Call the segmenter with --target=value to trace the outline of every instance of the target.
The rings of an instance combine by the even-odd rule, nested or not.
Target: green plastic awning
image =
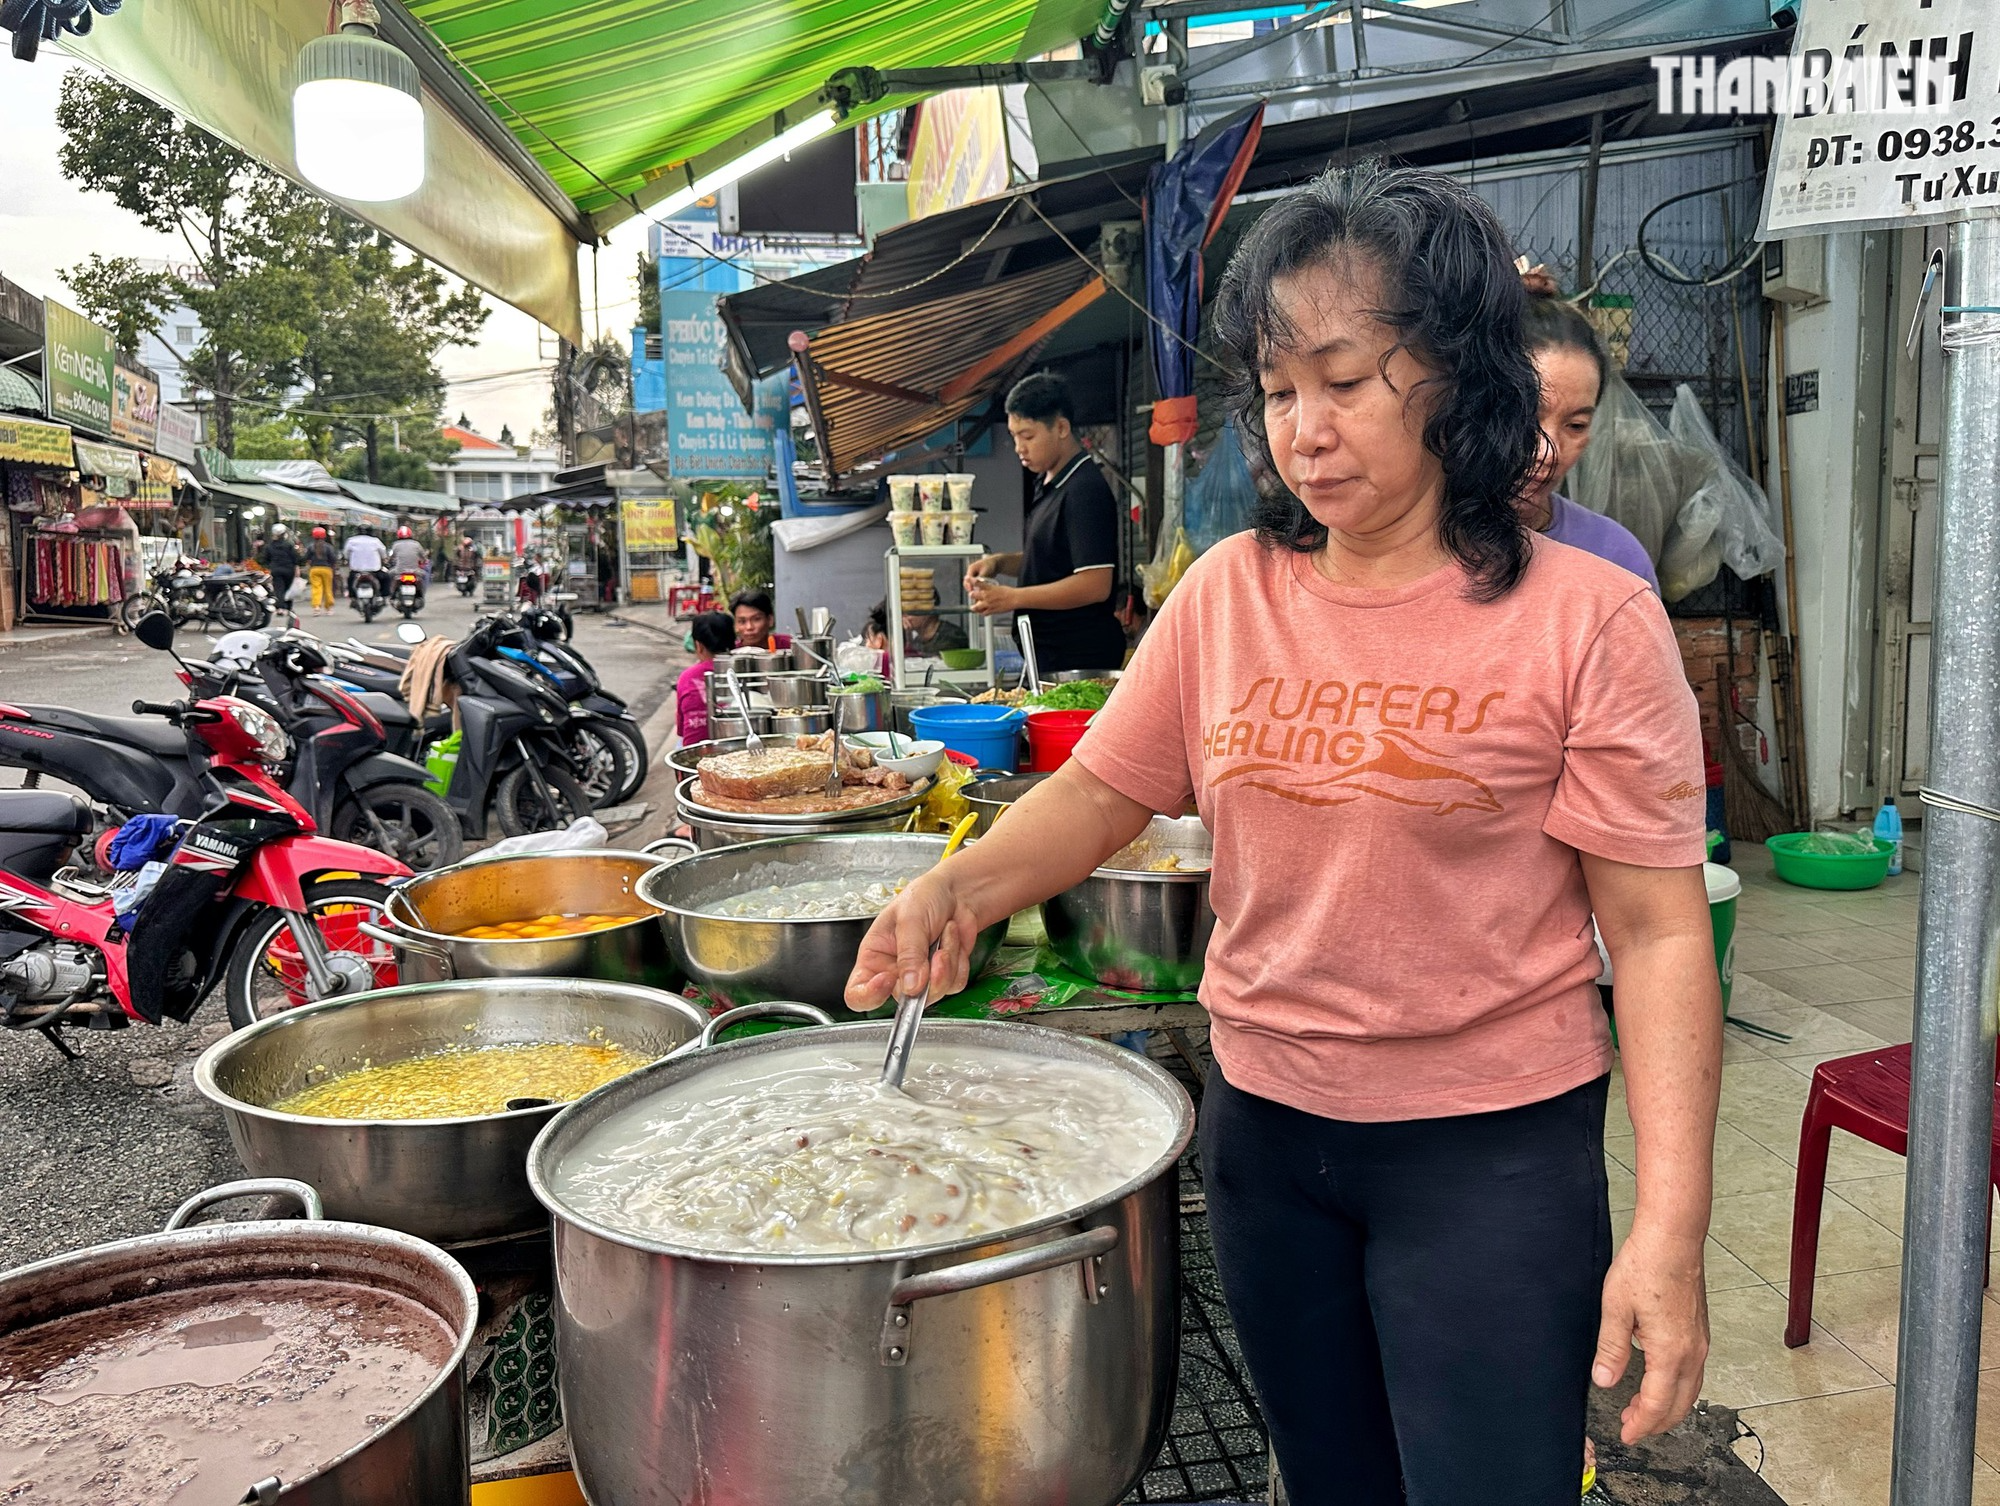
[[[1093,28],[1105,8],[1102,0],[581,0],[405,0],[410,13],[485,90],[500,117],[576,205],[606,227],[632,213],[622,196],[640,196],[663,172],[783,113],[795,122],[811,113],[826,82],[842,69],[934,67],[1014,61],[1075,41]]]

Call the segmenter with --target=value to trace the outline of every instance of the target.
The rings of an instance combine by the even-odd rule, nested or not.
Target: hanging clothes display
[[[125,579],[124,551],[116,540],[96,532],[37,532],[30,541],[27,596],[31,605],[57,607],[114,606],[123,599]]]

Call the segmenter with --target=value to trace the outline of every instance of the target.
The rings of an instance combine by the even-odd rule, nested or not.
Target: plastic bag
[[[1204,468],[1186,490],[1183,525],[1197,557],[1225,538],[1251,527],[1257,499],[1256,487],[1233,419],[1224,423]]]
[[[1873,856],[1877,854],[1876,840],[1872,833],[1850,832],[1813,832],[1803,834],[1795,845],[1794,851],[1807,855],[1837,857],[1858,856]]]
[[[1184,528],[1176,521],[1170,529],[1164,517],[1153,560],[1139,567],[1144,595],[1149,608],[1157,610],[1195,561],[1196,553]]]
[[[914,816],[913,829],[923,832],[950,832],[971,809],[962,796],[963,788],[973,780],[976,771],[947,757],[939,766],[931,786]]]
[[[542,853],[603,848],[608,843],[608,831],[594,817],[579,817],[563,830],[538,832],[502,839],[486,850],[473,856],[480,860],[528,853]]]
[[[1776,570],[1784,561],[1784,545],[1772,523],[1772,508],[1764,492],[1734,461],[1718,439],[1692,389],[1686,383],[1678,387],[1668,429],[1676,441],[1708,458],[1709,479],[1688,505],[1704,499],[1716,518],[1712,532],[1722,563],[1740,578],[1749,581]]]
[[[302,572],[296,576],[288,589],[287,596],[287,602],[297,602],[307,600],[310,595],[310,583],[307,576]]]
[[[1706,477],[1709,467],[1702,456],[1676,440],[1616,372],[1612,373],[1600,398],[1591,441],[1570,474],[1565,490],[1572,500],[1623,525],[1638,539],[1650,558],[1662,566],[1663,592],[1670,601],[1676,597],[1664,589],[1667,572],[1663,555],[1668,533],[1683,505]]]

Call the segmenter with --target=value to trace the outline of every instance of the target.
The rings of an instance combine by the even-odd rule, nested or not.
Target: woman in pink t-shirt
[[[1697,1396],[1707,1345],[1703,1268],[1722,1013],[1702,878],[1704,791],[1696,709],[1659,599],[1630,572],[1526,529],[1513,506],[1541,451],[1535,371],[1519,343],[1524,294],[1498,221],[1470,191],[1434,173],[1364,167],[1335,171],[1270,206],[1235,254],[1212,316],[1219,342],[1248,380],[1236,417],[1285,490],[1266,501],[1257,530],[1213,547],[1177,587],[1072,761],[1011,809],[980,844],[913,883],[870,930],[847,988],[850,1004],[961,987],[977,930],[1078,881],[1159,813],[1195,807],[1214,835],[1214,932],[1202,985],[1216,1061],[1202,1095],[1202,1170],[1223,1286],[1294,1506],[1574,1502],[1589,1386],[1617,1384],[1636,1338],[1647,1352],[1643,1383],[1622,1414],[1627,1442],[1677,1423]],[[1613,1257],[1602,1147],[1612,1049],[1594,981],[1593,910],[1617,968],[1619,1041],[1636,1146],[1637,1202],[1630,1233]]]

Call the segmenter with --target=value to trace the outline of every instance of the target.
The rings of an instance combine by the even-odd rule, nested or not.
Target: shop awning
[[[381,0],[383,35],[415,58],[424,86],[429,171],[423,189],[403,201],[344,206],[362,219],[581,344],[577,247],[818,110],[828,81],[844,70],[917,68],[1015,61],[1074,41],[1094,29],[1107,0],[537,0]],[[298,49],[327,26],[324,0],[152,0],[132,5],[60,44],[294,179],[289,91]],[[892,97],[858,107],[847,122],[905,102]]]
[[[274,484],[232,481],[210,481],[207,489],[223,501],[271,508],[275,520],[331,527],[393,528],[397,523],[395,515],[337,494],[310,492]]]
[[[39,417],[44,411],[43,397],[38,383],[28,375],[11,366],[0,365],[0,411],[17,413]]]
[[[892,312],[835,324],[798,341],[797,362],[829,482],[886,453],[918,442],[969,411],[1005,384],[1058,328],[1108,291],[1104,279],[1073,257],[999,282]]]
[[[429,519],[457,512],[458,499],[449,494],[342,479],[338,483],[341,490],[365,505],[402,514],[420,514]]]

